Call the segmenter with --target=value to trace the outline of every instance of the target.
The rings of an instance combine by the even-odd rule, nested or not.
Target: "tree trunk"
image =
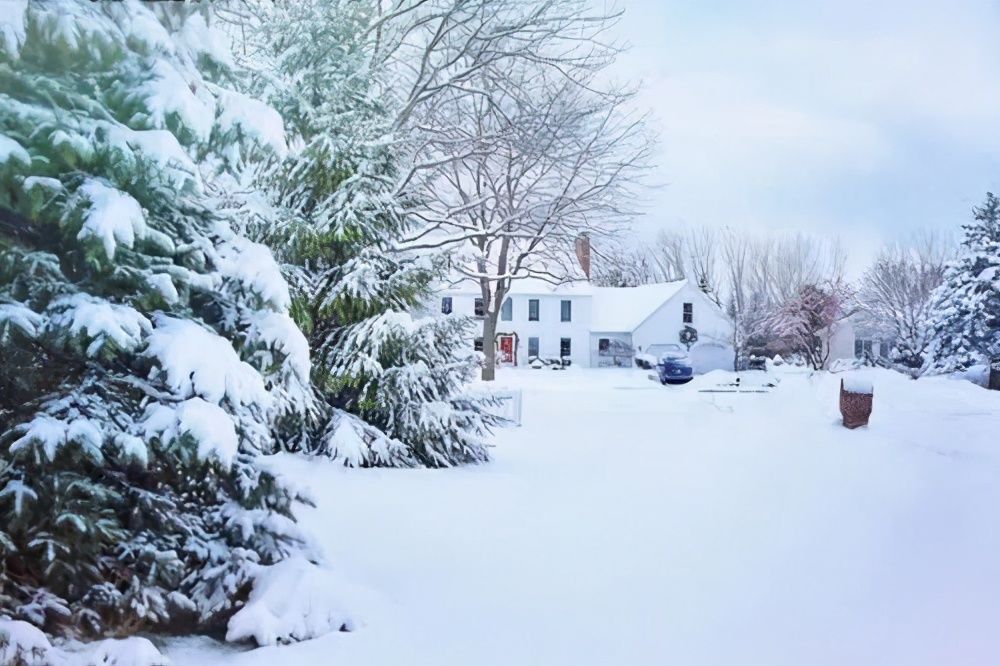
[[[496,363],[496,335],[497,311],[486,313],[483,319],[483,350],[485,357],[485,361],[481,375],[483,381],[492,381],[495,379]]]

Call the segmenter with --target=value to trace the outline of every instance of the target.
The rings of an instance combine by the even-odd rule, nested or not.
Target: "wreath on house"
[[[693,327],[688,325],[680,330],[679,337],[680,342],[685,345],[688,350],[698,341],[698,331]]]

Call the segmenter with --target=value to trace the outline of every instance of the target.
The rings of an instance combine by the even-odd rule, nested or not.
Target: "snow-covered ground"
[[[354,600],[362,625],[356,630],[289,646],[243,651],[202,638],[174,640],[167,649],[175,664],[243,666],[281,664],[397,665],[776,664],[996,664],[1000,658],[1000,395],[963,382],[939,378],[914,381],[887,371],[861,371],[875,385],[874,413],[869,427],[849,432],[838,424],[836,375],[787,370],[770,394],[701,393],[727,377],[719,372],[682,387],[661,387],[640,371],[574,370],[563,372],[521,370],[502,373],[497,384],[524,388],[524,426],[499,432],[491,465],[453,470],[345,470],[333,464],[286,456],[279,464],[312,488],[320,507],[301,516],[344,578],[372,591]]]

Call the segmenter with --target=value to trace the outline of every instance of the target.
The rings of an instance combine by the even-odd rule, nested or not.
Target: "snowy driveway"
[[[706,378],[684,387],[659,387],[639,371],[508,371],[497,383],[524,387],[524,426],[500,432],[492,465],[456,470],[347,470],[297,459],[284,460],[285,467],[313,489],[320,505],[303,516],[304,525],[318,534],[329,560],[375,594],[363,603],[364,628],[292,646],[238,653],[197,638],[174,643],[170,652],[176,664],[514,665],[765,664],[997,664],[1000,655],[1000,396],[962,382],[939,379],[916,381],[874,370],[875,410],[870,428],[849,432],[836,425],[836,377],[789,374],[771,395],[698,393]]]

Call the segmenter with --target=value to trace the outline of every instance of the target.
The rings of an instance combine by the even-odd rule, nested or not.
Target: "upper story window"
[[[484,349],[483,337],[476,337],[474,340],[474,351],[482,352]]]
[[[561,322],[570,322],[572,319],[572,302],[569,300],[561,300]]]
[[[452,311],[452,297],[442,297],[441,302],[441,312],[444,314],[450,314]]]
[[[693,323],[693,303],[683,303],[683,323],[688,324]]]
[[[504,301],[501,307],[500,316],[502,321],[512,321],[512,301],[510,297],[507,297]]]
[[[480,298],[475,298],[474,307],[474,316],[484,316],[485,313],[484,302],[483,298],[479,297]]]
[[[529,299],[528,304],[528,321],[539,321],[539,299]]]

